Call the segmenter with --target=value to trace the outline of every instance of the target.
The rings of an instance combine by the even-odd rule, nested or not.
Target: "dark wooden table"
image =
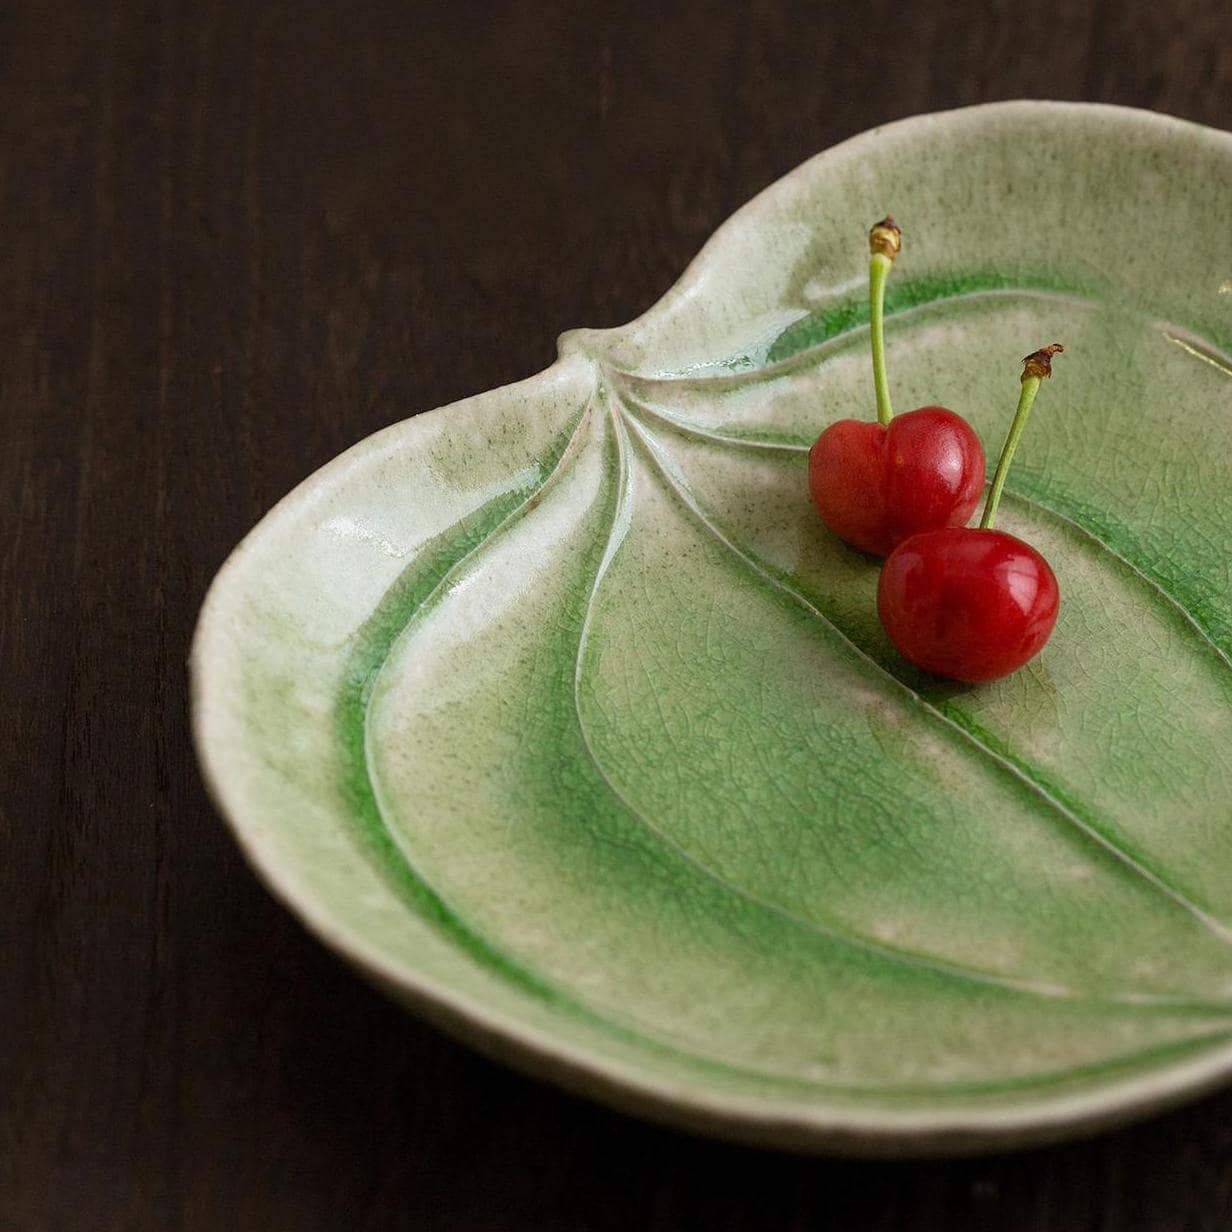
[[[436,3],[80,0],[0,5],[0,1226],[8,1232],[415,1230],[797,1229],[1222,1230],[1232,1227],[1232,1094],[1091,1142],[1015,1156],[945,1164],[857,1164],[756,1153],[644,1126],[506,1072],[403,1015],[315,943],[258,885],[205,799],[187,736],[185,655],[200,599],[226,552],[280,495],[351,442],[401,417],[527,375],[548,363],[562,328],[619,324],[655,301],[725,215],[804,157],[876,122],[938,108],[1022,95],[1140,104],[1232,128],[1232,14],[1225,0],[1077,2],[1022,26],[996,3],[961,14],[945,3],[713,4]]]

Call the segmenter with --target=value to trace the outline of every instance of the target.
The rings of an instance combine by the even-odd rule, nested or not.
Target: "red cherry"
[[[1032,658],[1045,644],[1053,628],[1059,604],[1057,580],[1046,560],[1032,546],[1000,530],[952,528],[922,532],[900,543],[883,564],[878,590],[878,613],[887,635],[902,655],[914,665],[932,673],[965,682],[982,682],[1008,675]]]
[[[928,406],[897,416],[886,426],[876,422],[845,419],[828,426],[819,436],[809,452],[808,480],[811,497],[826,525],[849,544],[876,555],[886,555],[897,543],[917,532],[967,523],[981,495],[985,476],[985,457],[977,435],[962,417],[943,407]]]

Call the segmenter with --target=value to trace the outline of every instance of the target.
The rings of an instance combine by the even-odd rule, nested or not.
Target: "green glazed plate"
[[[796,1148],[890,1154],[976,1150],[1063,1136],[1144,1113],[1226,1079],[1232,1066],[1232,233],[1220,212],[1232,194],[1232,137],[1157,115],[1089,105],[1010,103],[917,118],[865,134],[809,161],[734,215],[655,308],[624,328],[567,333],[558,363],[536,377],[397,424],[359,444],[300,486],[260,523],[218,574],[201,616],[192,661],[197,744],[215,798],[257,871],[316,933],[396,997],[490,1053],[617,1105],[707,1132]],[[876,566],[824,533],[805,495],[805,450],[826,422],[873,413],[866,334],[865,229],[890,208],[907,236],[889,291],[887,338],[897,408],[940,402],[969,417],[994,458],[1013,409],[1022,355],[1054,339],[1066,344],[1019,453],[999,522],[1046,553],[1063,590],[1059,625],[1039,659],[998,684],[960,688],[913,673],[889,647],[874,616]]]

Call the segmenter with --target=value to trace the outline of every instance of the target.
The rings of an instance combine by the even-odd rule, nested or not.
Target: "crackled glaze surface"
[[[807,163],[734,216],[658,306],[624,329],[567,334],[559,363],[538,377],[386,429],[315,475],[262,522],[221,573],[204,610],[193,661],[198,746],[218,800],[260,872],[315,929],[394,992],[488,1048],[625,1105],[750,1139],[854,1150],[952,1149],[1044,1137],[1132,1113],[1218,1079],[1232,1063],[1232,231],[1211,226],[1211,204],[1232,190],[1232,137],[1143,113],[1078,105],[1005,104],[913,120],[867,134]],[[1064,592],[1060,622],[1046,651],[1020,674],[967,689],[921,678],[898,660],[875,621],[876,568],[823,533],[805,494],[805,450],[825,422],[872,412],[864,320],[863,227],[890,206],[909,237],[889,293],[888,349],[898,408],[939,401],[967,415],[994,455],[1013,405],[1018,358],[1054,337],[1067,345],[1019,455],[1000,521],[1049,556]]]

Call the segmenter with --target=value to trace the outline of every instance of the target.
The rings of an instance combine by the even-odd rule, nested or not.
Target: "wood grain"
[[[349,443],[398,418],[527,375],[549,362],[560,329],[621,323],[649,306],[732,209],[808,155],[877,122],[947,106],[1018,96],[1094,99],[1145,106],[1232,128],[1232,19],[1223,0],[1071,4],[1047,17],[996,4],[965,13],[940,3],[750,4],[378,3],[72,2],[0,6],[0,1122],[0,1226],[18,1232],[256,1229],[649,1230],[1224,1230],[1232,1223],[1232,1095],[1218,1096],[1133,1130],[1050,1151],[953,1164],[868,1165],[759,1154],[643,1126],[505,1072],[396,1011],[305,935],[250,876],[203,794],[187,737],[185,658],[197,607],[225,553],[282,493]]]

